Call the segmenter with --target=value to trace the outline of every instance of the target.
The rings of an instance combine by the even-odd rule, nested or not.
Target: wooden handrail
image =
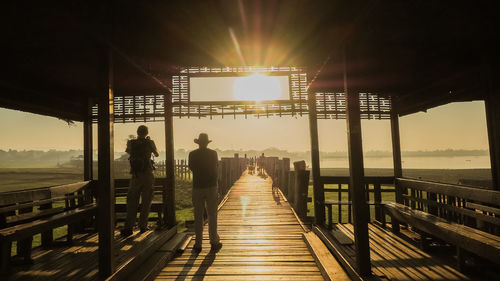
[[[364,179],[365,184],[394,184],[394,179],[396,179],[392,176],[365,176]],[[350,180],[350,176],[320,176],[320,180],[322,184],[348,184]]]
[[[409,188],[433,193],[437,193],[452,196],[459,197],[465,199],[478,201],[498,206],[500,203],[500,191],[490,190],[485,188],[465,186],[454,184],[441,183],[437,182],[405,178],[397,178],[396,181],[398,188],[403,188],[401,189]]]
[[[6,206],[7,207],[1,207],[0,210],[0,214],[19,209],[37,206],[53,203],[55,201],[60,201],[65,200],[76,199],[85,198],[85,195],[71,195],[69,196],[61,196],[48,199],[44,199],[42,200],[25,203],[18,204]]]
[[[22,202],[37,201],[41,200],[50,199],[53,197],[59,197],[62,195],[72,193],[77,191],[87,186],[91,181],[83,181],[79,182],[48,187],[32,189],[28,189],[9,192],[0,193],[0,206],[15,204]]]

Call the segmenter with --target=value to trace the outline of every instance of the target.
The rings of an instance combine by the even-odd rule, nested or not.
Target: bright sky
[[[288,76],[268,76],[258,74],[254,75],[241,77],[190,77],[190,101],[219,101],[242,100],[289,100],[289,81]]]
[[[195,149],[193,140],[201,132],[206,132],[213,141],[210,147],[224,149],[264,149],[272,146],[291,151],[304,151],[310,149],[308,120],[307,116],[295,118],[290,117],[256,118],[245,119],[241,117],[234,118],[226,116],[225,118],[203,119],[192,118],[174,119],[175,148]],[[483,102],[465,102],[451,104],[401,118],[400,123],[402,150],[467,149],[488,149],[485,115]],[[69,127],[64,121],[54,118],[0,108],[0,129],[2,133],[0,140],[0,149],[35,149],[39,150],[58,149],[79,149],[83,147],[81,122]],[[321,151],[347,151],[345,120],[319,120],[320,147]],[[381,121],[367,120],[362,122],[364,150],[391,150],[390,125],[388,120]],[[129,134],[134,134],[139,124],[115,124],[115,151],[123,151]],[[164,150],[164,124],[160,122],[148,124],[151,137],[155,139],[160,150]]]

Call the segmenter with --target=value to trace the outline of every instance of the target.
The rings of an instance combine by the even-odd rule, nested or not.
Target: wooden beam
[[[344,53],[344,90],[346,97],[346,115],[350,178],[350,192],[352,195],[354,228],[355,248],[357,267],[361,276],[367,276],[371,275],[370,253],[368,229],[369,218],[370,218],[368,205],[366,204],[367,198],[365,198],[364,169],[362,145],[361,118],[360,113],[359,92],[349,89],[350,79],[347,72],[346,58]]]
[[[83,120],[81,112],[81,108],[61,99],[56,99],[49,94],[40,92],[32,93],[27,93],[23,91],[12,90],[12,89],[2,87],[1,82],[0,83],[0,89],[5,96],[0,96],[0,107],[43,115],[59,118],[70,119],[70,120],[81,121]],[[39,98],[44,96],[44,99]]]
[[[99,96],[98,105],[98,176],[99,180],[98,195],[98,212],[97,219],[99,235],[99,274],[101,278],[105,279],[114,273],[115,269],[114,238],[114,190],[113,167],[114,153],[113,130],[113,100],[114,96],[113,87],[113,55],[110,49],[106,48],[103,69],[103,89]]]
[[[166,155],[165,165],[166,173],[166,182],[165,189],[163,193],[164,213],[165,224],[169,227],[173,227],[176,223],[175,210],[175,165],[174,152],[173,125],[172,102],[172,94],[170,93],[164,96],[165,103],[164,107],[165,113],[165,133]]]
[[[494,95],[489,95],[485,100],[485,110],[486,114],[487,126],[489,145],[490,157],[492,180],[492,186],[494,190],[500,190],[500,124],[500,99]]]
[[[311,231],[312,232],[303,233],[303,238],[311,252],[325,280],[332,281],[340,281],[344,280],[347,281],[351,279],[339,263],[333,256],[329,250],[321,240],[315,233]]]
[[[315,223],[320,226],[323,226],[325,222],[325,204],[324,187],[320,180],[320,164],[319,151],[318,128],[317,120],[316,101],[315,92],[309,90],[308,94],[309,112],[309,122],[311,145],[312,178],[313,180],[314,207],[315,213]]]

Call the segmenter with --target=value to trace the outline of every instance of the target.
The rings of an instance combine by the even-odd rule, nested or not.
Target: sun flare
[[[275,100],[281,98],[281,87],[279,82],[277,78],[272,76],[268,76],[260,74],[256,74],[244,77],[240,77],[236,79],[233,85],[233,93],[235,100],[251,100],[255,101],[270,100]]]

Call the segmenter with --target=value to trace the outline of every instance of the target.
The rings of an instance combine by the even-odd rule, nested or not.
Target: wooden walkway
[[[382,228],[373,224],[369,224],[370,250],[373,274],[385,279],[396,280],[469,280],[469,278],[449,265],[424,252],[411,243],[400,237],[392,233],[390,230]],[[336,224],[336,227],[351,239],[354,239],[353,228],[353,224]],[[350,264],[354,264],[355,257],[354,250],[354,245],[347,246],[340,246],[350,260]]]
[[[252,175],[244,174],[233,186],[227,200],[219,211],[218,216],[218,230],[224,247],[217,253],[209,253],[210,247],[206,225],[204,232],[203,251],[198,254],[191,253],[194,241],[191,241],[183,255],[170,262],[159,274],[156,280],[306,280],[311,281],[324,279],[302,237],[304,230],[294,215],[288,203],[284,201],[279,192],[273,192],[271,186],[271,180]]]

